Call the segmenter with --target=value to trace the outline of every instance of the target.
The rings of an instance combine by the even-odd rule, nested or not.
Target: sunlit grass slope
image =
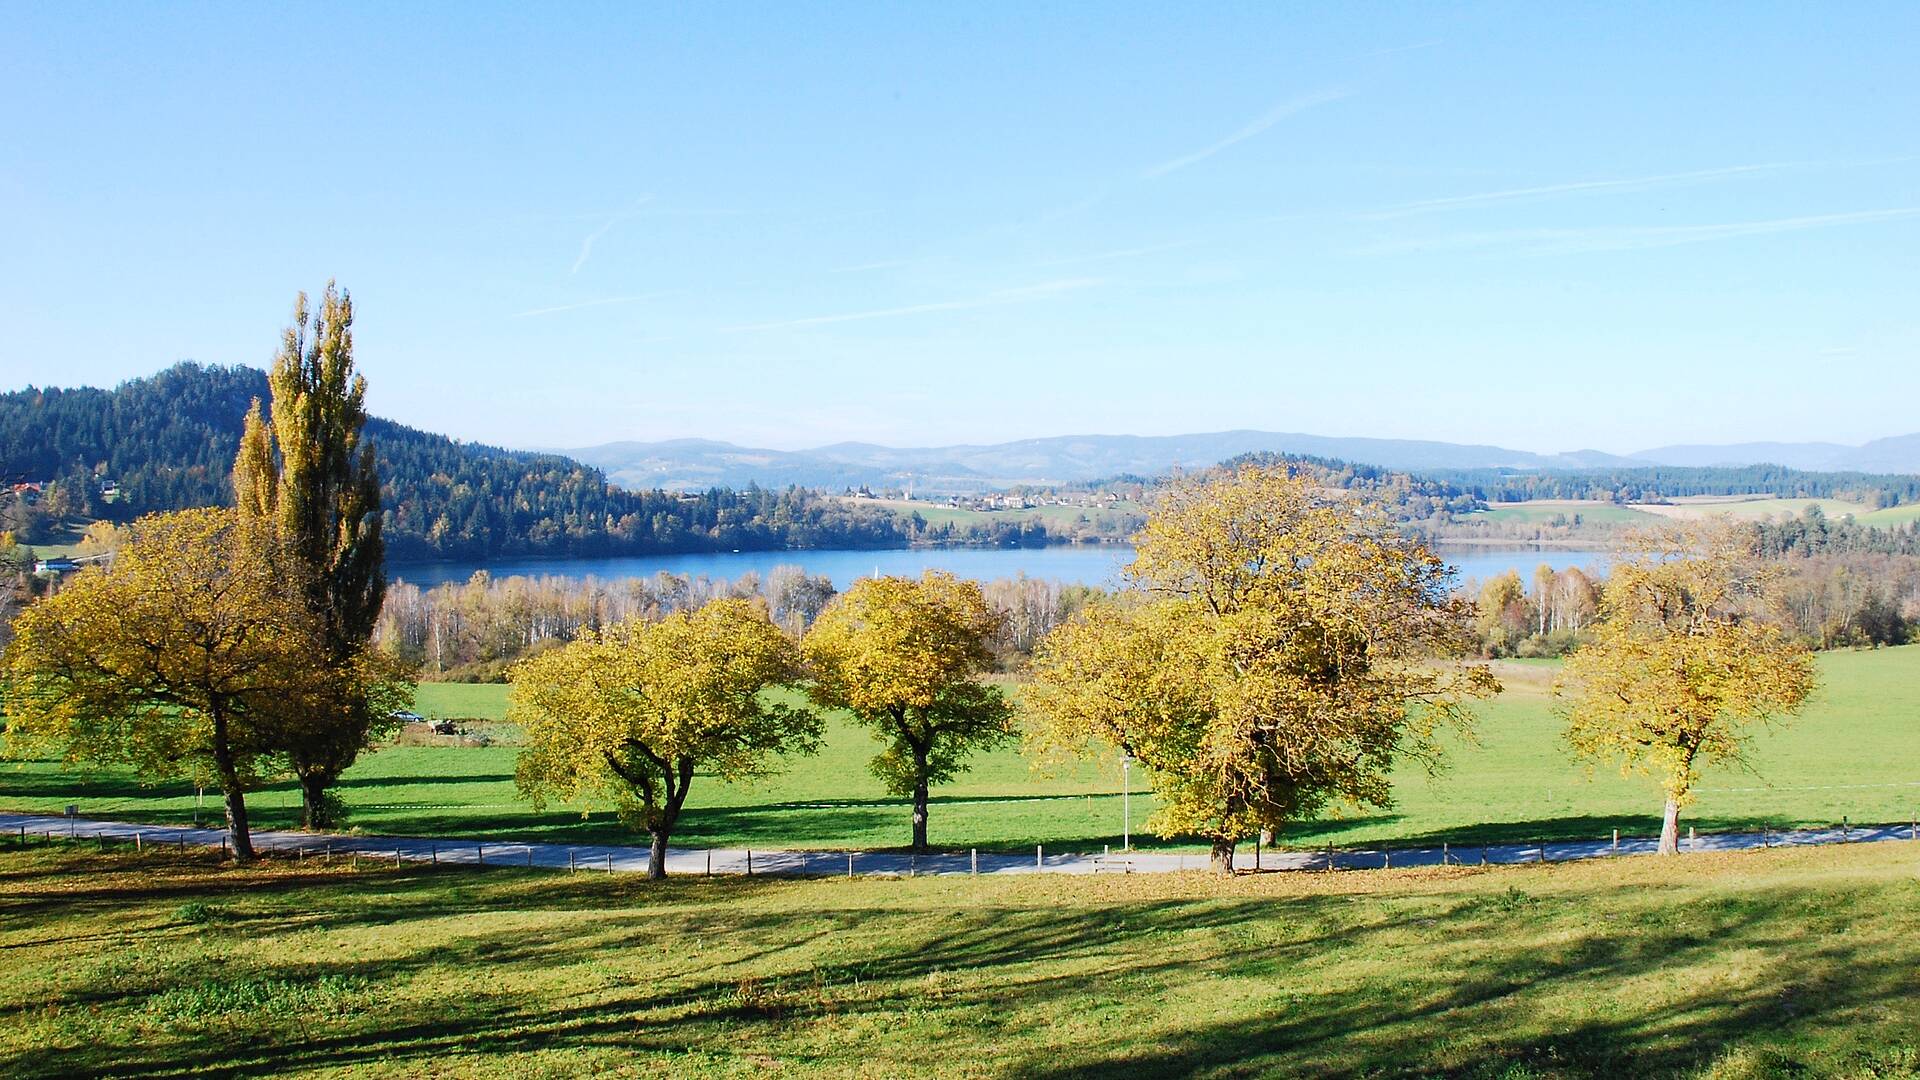
[[[846,1077],[1452,1076],[1494,1078],[1912,1076],[1920,1060],[1920,891],[1907,842],[1837,848],[1507,868],[1275,875],[1219,881],[1200,874],[1067,879],[645,880],[504,870],[279,865],[241,871],[195,856],[0,851],[0,1076],[527,1077],[605,1076]]]

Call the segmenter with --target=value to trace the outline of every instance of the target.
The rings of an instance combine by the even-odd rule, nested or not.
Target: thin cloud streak
[[[1770,235],[1846,225],[1860,225],[1920,218],[1920,207],[1900,208],[1707,225],[1521,229],[1458,234],[1377,245],[1355,252],[1362,255],[1384,255],[1453,250],[1501,250],[1510,255],[1531,256],[1641,250],[1744,237]]]
[[[1261,134],[1283,120],[1317,106],[1339,100],[1350,95],[1345,90],[1322,90],[1282,102],[1267,113],[1228,136],[1195,152],[1160,163],[1143,171],[1142,177],[1148,179],[1157,178],[1202,161],[1232,146]]]
[[[1204,239],[1191,238],[1183,240],[1094,253],[1056,258],[1039,262],[1039,266],[1057,266],[1117,260],[1188,248],[1208,242]]]
[[[856,312],[816,316],[721,328],[723,332],[735,333],[806,327],[939,312],[985,308],[1023,302],[1079,290],[1102,284],[1102,278],[1074,278],[1041,283],[1036,285],[999,291],[976,297]]]
[[[920,257],[877,261],[831,268],[824,272],[834,274],[861,273],[881,270],[902,268],[931,261],[931,257]]]
[[[1366,219],[1382,219],[1436,211],[1468,208],[1511,201],[1562,195],[1614,191],[1637,191],[1735,176],[1809,167],[1804,163],[1783,162],[1751,164],[1642,177],[1580,181],[1503,190],[1416,201],[1357,216]]]
[[[575,276],[591,257],[595,243],[617,224],[634,216],[640,207],[652,201],[653,195],[644,195],[638,199],[625,210],[616,213],[606,218],[602,224],[583,238],[579,252],[568,273],[569,277]]]
[[[512,313],[507,318],[527,318],[602,306],[637,302],[672,295],[679,290],[666,290],[657,292],[603,298]]]

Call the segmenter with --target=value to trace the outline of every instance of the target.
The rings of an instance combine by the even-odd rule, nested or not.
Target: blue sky
[[[380,414],[466,438],[528,447],[703,435],[784,449],[848,439],[915,445],[1085,432],[1167,433],[1242,428],[1489,442],[1543,451],[1754,439],[1861,441],[1920,429],[1920,5],[1510,5],[1156,5],[355,6],[12,6],[0,42],[0,384],[110,384],[181,360],[264,364],[296,293],[336,277],[356,295],[359,357]]]

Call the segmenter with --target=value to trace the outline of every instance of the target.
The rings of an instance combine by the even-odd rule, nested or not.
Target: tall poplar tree
[[[302,788],[304,825],[320,829],[337,823],[338,807],[328,790],[387,720],[399,680],[377,664],[369,645],[385,593],[379,481],[373,446],[364,439],[366,381],[353,370],[352,299],[330,281],[315,311],[302,292],[269,375],[270,423],[256,400],[247,420],[233,474],[236,501],[241,515],[269,522],[281,545],[308,567],[307,603],[322,625],[327,662],[342,671],[359,667],[367,677],[344,680],[342,690],[302,723],[288,726],[284,747]]]

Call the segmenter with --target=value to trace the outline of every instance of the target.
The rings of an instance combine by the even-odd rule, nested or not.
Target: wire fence
[[[1032,855],[975,849],[936,853],[729,848],[669,850],[664,865],[671,876],[899,877],[1047,873],[1163,873],[1211,869],[1208,853],[1102,849],[1099,853],[1050,851],[1037,844]],[[257,857],[349,865],[513,867],[600,873],[647,872],[652,858],[646,847],[347,836],[268,831],[251,834]],[[1273,848],[1258,844],[1234,851],[1235,871],[1332,871],[1561,862],[1655,853],[1658,838],[1624,837],[1615,829],[1609,837],[1595,839],[1402,847]],[[220,852],[224,859],[234,852],[227,829],[101,821],[71,816],[0,814],[0,835],[21,849],[38,844],[95,844],[101,850]],[[1679,843],[1680,853],[1741,851],[1779,847],[1903,840],[1920,844],[1920,819],[1901,824],[1856,825],[1844,818],[1840,824],[1826,829],[1762,829],[1756,832],[1696,834],[1691,828]]]

